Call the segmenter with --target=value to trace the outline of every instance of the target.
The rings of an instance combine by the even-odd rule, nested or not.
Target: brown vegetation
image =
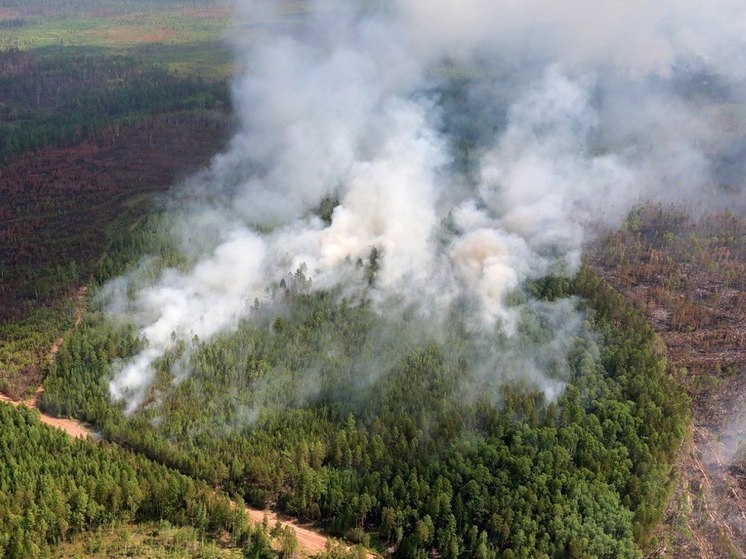
[[[0,292],[0,327],[6,328],[0,338],[0,389],[18,399],[42,381],[41,374],[49,346],[75,318],[67,310],[76,289],[87,281],[117,228],[129,227],[148,212],[153,194],[164,191],[181,178],[205,164],[219,148],[229,126],[229,118],[220,112],[168,112],[150,116],[133,125],[115,124],[71,147],[48,147],[18,157],[0,169]]]
[[[734,463],[739,442],[745,439],[746,389],[746,219],[730,213],[712,215],[697,221],[674,212],[652,207],[632,215],[623,229],[607,238],[604,244],[595,247],[592,259],[595,269],[646,315],[666,343],[671,371],[687,389],[693,401],[693,426],[689,442],[682,451],[678,463],[679,480],[668,509],[664,536],[667,541],[658,550],[667,556],[681,558],[746,557],[746,476]]]
[[[48,293],[38,287],[45,283],[39,276],[40,271],[65,263],[88,263],[96,261],[107,246],[107,230],[112,224],[135,220],[147,210],[139,202],[146,195],[165,190],[177,180],[205,163],[216,150],[227,126],[223,115],[183,113],[150,116],[134,126],[116,125],[73,147],[44,149],[20,157],[0,170],[0,195],[4,202],[0,210],[0,260],[4,263],[0,275],[0,319],[22,316],[31,305],[47,304],[58,295],[52,285]]]
[[[0,21],[14,20],[22,16],[22,12],[20,10],[12,8],[8,8],[0,7]]]

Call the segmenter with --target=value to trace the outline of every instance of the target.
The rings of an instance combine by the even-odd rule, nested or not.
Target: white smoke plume
[[[106,291],[112,312],[125,312],[137,323],[145,349],[122,367],[110,385],[113,398],[126,401],[130,412],[138,407],[152,379],[154,363],[176,344],[234,328],[271,284],[304,266],[314,289],[338,288],[351,297],[363,292],[383,307],[392,300],[437,324],[454,305],[466,303],[475,309],[472,327],[515,333],[517,316],[505,298],[527,280],[551,274],[571,274],[578,269],[587,224],[616,222],[643,199],[743,205],[743,183],[730,184],[731,200],[719,190],[721,153],[746,153],[743,122],[724,131],[724,106],[743,113],[746,45],[746,14],[740,0],[719,0],[708,4],[687,0],[588,1],[434,0],[310,0],[301,3],[261,0],[238,2],[233,33],[242,72],[234,82],[234,101],[242,129],[209,168],[185,185],[200,203],[179,229],[186,255],[195,263],[186,270],[167,270],[148,287],[134,291],[126,278],[111,283]],[[356,262],[367,261],[374,247],[380,254],[375,282],[370,286]],[[339,200],[328,223],[315,214],[325,199]],[[742,179],[737,162],[730,178]]]

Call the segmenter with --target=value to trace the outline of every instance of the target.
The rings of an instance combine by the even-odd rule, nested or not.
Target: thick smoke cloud
[[[746,19],[740,1],[722,0],[706,5],[692,0],[608,2],[390,0],[381,2],[324,0],[296,4],[259,0],[238,3],[233,34],[243,73],[234,80],[234,100],[242,127],[225,152],[215,157],[210,167],[183,186],[199,202],[175,231],[192,266],[163,272],[152,284],[135,289],[130,277],[112,282],[104,292],[111,311],[128,314],[137,324],[145,349],[122,367],[111,384],[112,395],[136,410],[152,380],[154,363],[177,344],[235,328],[271,284],[303,267],[314,289],[335,289],[352,298],[364,294],[382,309],[407,309],[431,324],[443,324],[454,307],[470,308],[470,329],[516,335],[519,311],[507,299],[524,281],[550,274],[570,275],[578,269],[588,224],[616,224],[634,204],[647,199],[743,208],[743,176],[730,171],[727,200],[718,163],[743,149]],[[358,262],[369,265],[373,248],[379,253],[373,285]],[[318,207],[330,199],[338,201],[328,221],[319,217]],[[545,315],[567,316],[567,303],[541,308]],[[740,123],[724,125],[725,106],[741,115]],[[553,396],[558,387],[547,379],[544,389]],[[540,370],[529,375],[542,386]]]

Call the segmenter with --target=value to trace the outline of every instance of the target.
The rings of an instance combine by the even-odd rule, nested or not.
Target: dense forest
[[[712,409],[710,394],[725,394],[742,361],[744,292],[744,222],[727,212],[706,223],[655,208],[633,211],[622,229],[608,236],[574,277],[549,277],[520,284],[506,299],[518,318],[516,335],[470,328],[467,308],[454,307],[444,324],[432,325],[407,308],[383,314],[371,295],[377,280],[377,247],[356,266],[370,289],[351,299],[342,288],[318,289],[304,267],[268,286],[264,299],[249,302],[237,326],[208,339],[180,340],[155,362],[155,378],[136,410],[112,399],[109,382],[146,344],[131,319],[112,312],[110,280],[126,274],[130,293],[155,282],[167,269],[186,270],[192,265],[171,234],[199,196],[187,188],[167,198],[163,194],[223,148],[237,124],[230,108],[231,57],[220,35],[228,13],[222,3],[185,0],[8,0],[0,11],[0,197],[6,202],[0,209],[0,393],[19,400],[43,383],[39,407],[50,415],[78,418],[96,430],[101,440],[74,440],[37,422],[37,412],[0,403],[0,557],[18,558],[70,556],[129,557],[159,549],[160,557],[296,558],[301,551],[293,533],[279,523],[248,523],[243,504],[280,513],[344,540],[402,559],[639,558],[656,554],[664,546],[659,528],[677,481],[674,467],[682,442],[691,440],[691,410]],[[455,172],[472,181],[479,149],[495,131],[463,117],[474,77],[448,62],[435,72]],[[709,354],[664,356],[676,344],[691,348],[731,348],[711,376]],[[366,552],[339,544],[316,556],[322,559],[362,559]],[[746,448],[741,445],[728,466],[734,478],[746,472]],[[337,199],[326,198],[316,213],[329,226]],[[566,309],[578,323],[552,319],[547,309]],[[660,330],[663,315],[673,335],[660,339],[649,322]],[[624,292],[624,284],[649,288],[644,295]],[[287,12],[304,11],[303,3],[286,3]]]
[[[201,28],[220,30],[222,20],[207,21],[200,13],[173,23],[172,10],[212,7],[206,2],[46,1],[4,2],[0,12],[0,189],[0,391],[4,397],[20,398],[40,382],[54,354],[55,340],[74,324],[85,292],[84,286],[110,241],[111,231],[126,230],[144,216],[150,194],[164,189],[215,153],[229,128],[227,50],[215,34],[198,50]],[[250,528],[240,507],[204,484],[111,444],[69,439],[63,434],[38,423],[38,413],[0,403],[0,557],[49,557],[60,543],[79,537],[105,543],[106,539],[89,532],[151,521],[188,527],[198,538],[232,546],[241,555],[272,557],[271,535],[264,527]],[[130,22],[129,16],[146,28],[171,25],[172,44],[154,44],[157,34],[126,34],[115,41],[103,31]]]
[[[71,440],[64,433],[40,424],[33,415],[37,412],[0,403],[0,451],[3,459],[0,463],[0,555],[9,559],[36,558],[49,555],[51,546],[85,530],[122,521],[166,520],[175,524],[193,526],[201,532],[226,533],[236,545],[251,546],[258,541],[269,543],[267,536],[250,529],[244,512],[227,498],[216,493],[203,482],[198,482],[152,461],[107,443],[92,444],[82,440]]]
[[[237,331],[206,342],[194,340],[197,350],[189,356],[178,347],[159,362],[156,382],[141,410],[130,416],[110,400],[111,364],[136,352],[140,343],[131,325],[115,322],[92,306],[83,324],[65,340],[46,385],[42,406],[52,413],[79,417],[100,427],[105,438],[244,498],[253,505],[275,507],[293,516],[316,522],[333,534],[395,552],[397,557],[423,557],[434,554],[450,557],[638,557],[649,546],[667,498],[673,457],[684,435],[688,419],[687,397],[669,376],[653,329],[612,289],[585,267],[572,281],[549,278],[526,286],[524,295],[515,294],[516,305],[535,297],[547,302],[574,295],[584,300],[586,323],[572,341],[567,357],[567,387],[557,401],[548,401],[536,385],[522,380],[491,385],[469,376],[468,356],[480,350],[455,321],[444,339],[417,339],[403,348],[379,340],[382,330],[407,340],[417,321],[382,319],[367,302],[349,303],[332,293],[311,292],[302,271],[276,285],[272,302],[258,305]],[[120,273],[142,247],[160,251],[159,266],[183,264],[159,232],[158,217],[121,242],[101,266],[108,273]],[[526,351],[535,350],[548,340],[550,326],[526,304],[521,326]],[[192,376],[175,380],[172,371],[180,359]]]

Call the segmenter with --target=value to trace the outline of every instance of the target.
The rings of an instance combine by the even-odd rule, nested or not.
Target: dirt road
[[[246,511],[252,521],[258,523],[263,523],[266,518],[269,527],[274,526],[279,521],[282,526],[291,528],[295,533],[298,542],[301,549],[308,555],[315,555],[324,551],[330,538],[325,535],[308,528],[303,527],[296,522],[291,520],[281,520],[275,512],[255,509],[246,506]],[[365,556],[369,559],[373,559],[377,556],[366,550]]]
[[[64,431],[73,438],[86,438],[90,437],[95,438],[98,436],[95,432],[84,424],[74,419],[57,418],[40,412],[39,420],[43,423]],[[26,407],[38,410],[38,402],[44,387],[40,387],[32,397],[22,401],[14,400],[4,395],[0,394],[0,402],[5,402],[15,406],[22,405]]]
[[[303,552],[309,556],[319,554],[325,550],[330,537],[300,525],[294,521],[280,519],[276,513],[268,510],[262,510],[246,507],[245,511],[251,520],[256,523],[262,523],[266,517],[270,528],[279,521],[282,526],[294,530],[299,546]],[[41,422],[61,430],[74,438],[98,438],[98,434],[88,426],[74,419],[57,418],[40,412],[39,418]],[[0,402],[5,402],[15,406],[23,406],[38,410],[38,403],[43,391],[43,386],[38,388],[33,396],[23,401],[14,400],[0,393]],[[366,551],[366,558],[373,559],[375,555]]]
[[[293,521],[286,521],[280,520],[274,512],[255,509],[246,506],[246,511],[251,520],[256,523],[262,523],[266,517],[268,524],[270,528],[275,525],[278,519],[283,526],[293,528],[299,545],[307,554],[314,555],[322,552],[325,550],[328,538],[316,532],[300,526]]]
[[[245,511],[251,520],[256,523],[262,523],[266,517],[270,528],[279,521],[282,526],[293,530],[302,551],[309,556],[319,554],[325,550],[330,539],[325,535],[300,525],[296,521],[280,519],[276,513],[268,510],[262,510],[246,507]],[[0,402],[5,402],[15,406],[21,405],[40,411],[39,420],[43,423],[63,431],[73,438],[99,438],[99,434],[81,422],[73,419],[58,418],[44,413],[39,409],[39,403],[45,387],[41,384],[31,397],[21,401],[12,399],[0,393]],[[87,287],[83,286],[76,293],[75,328],[81,323],[84,309],[84,304],[87,293]],[[49,353],[49,360],[53,361],[56,357],[62,342],[62,337],[53,343]],[[366,551],[367,559],[373,559],[376,555]]]
[[[39,408],[39,402],[45,386],[40,385],[36,390],[32,396],[24,400],[19,400],[13,399],[3,394],[0,394],[0,402],[5,402],[15,406],[23,405],[28,408],[40,410],[39,420],[43,423],[64,431],[73,438],[86,438],[90,437],[97,438],[98,434],[88,427],[79,421],[72,419],[59,418],[43,413]],[[88,286],[82,286],[77,289],[74,299],[75,301],[75,319],[73,327],[77,327],[81,322],[84,310],[85,298],[88,291]],[[63,336],[61,336],[53,342],[47,357],[50,363],[55,360],[61,346],[63,340]]]

